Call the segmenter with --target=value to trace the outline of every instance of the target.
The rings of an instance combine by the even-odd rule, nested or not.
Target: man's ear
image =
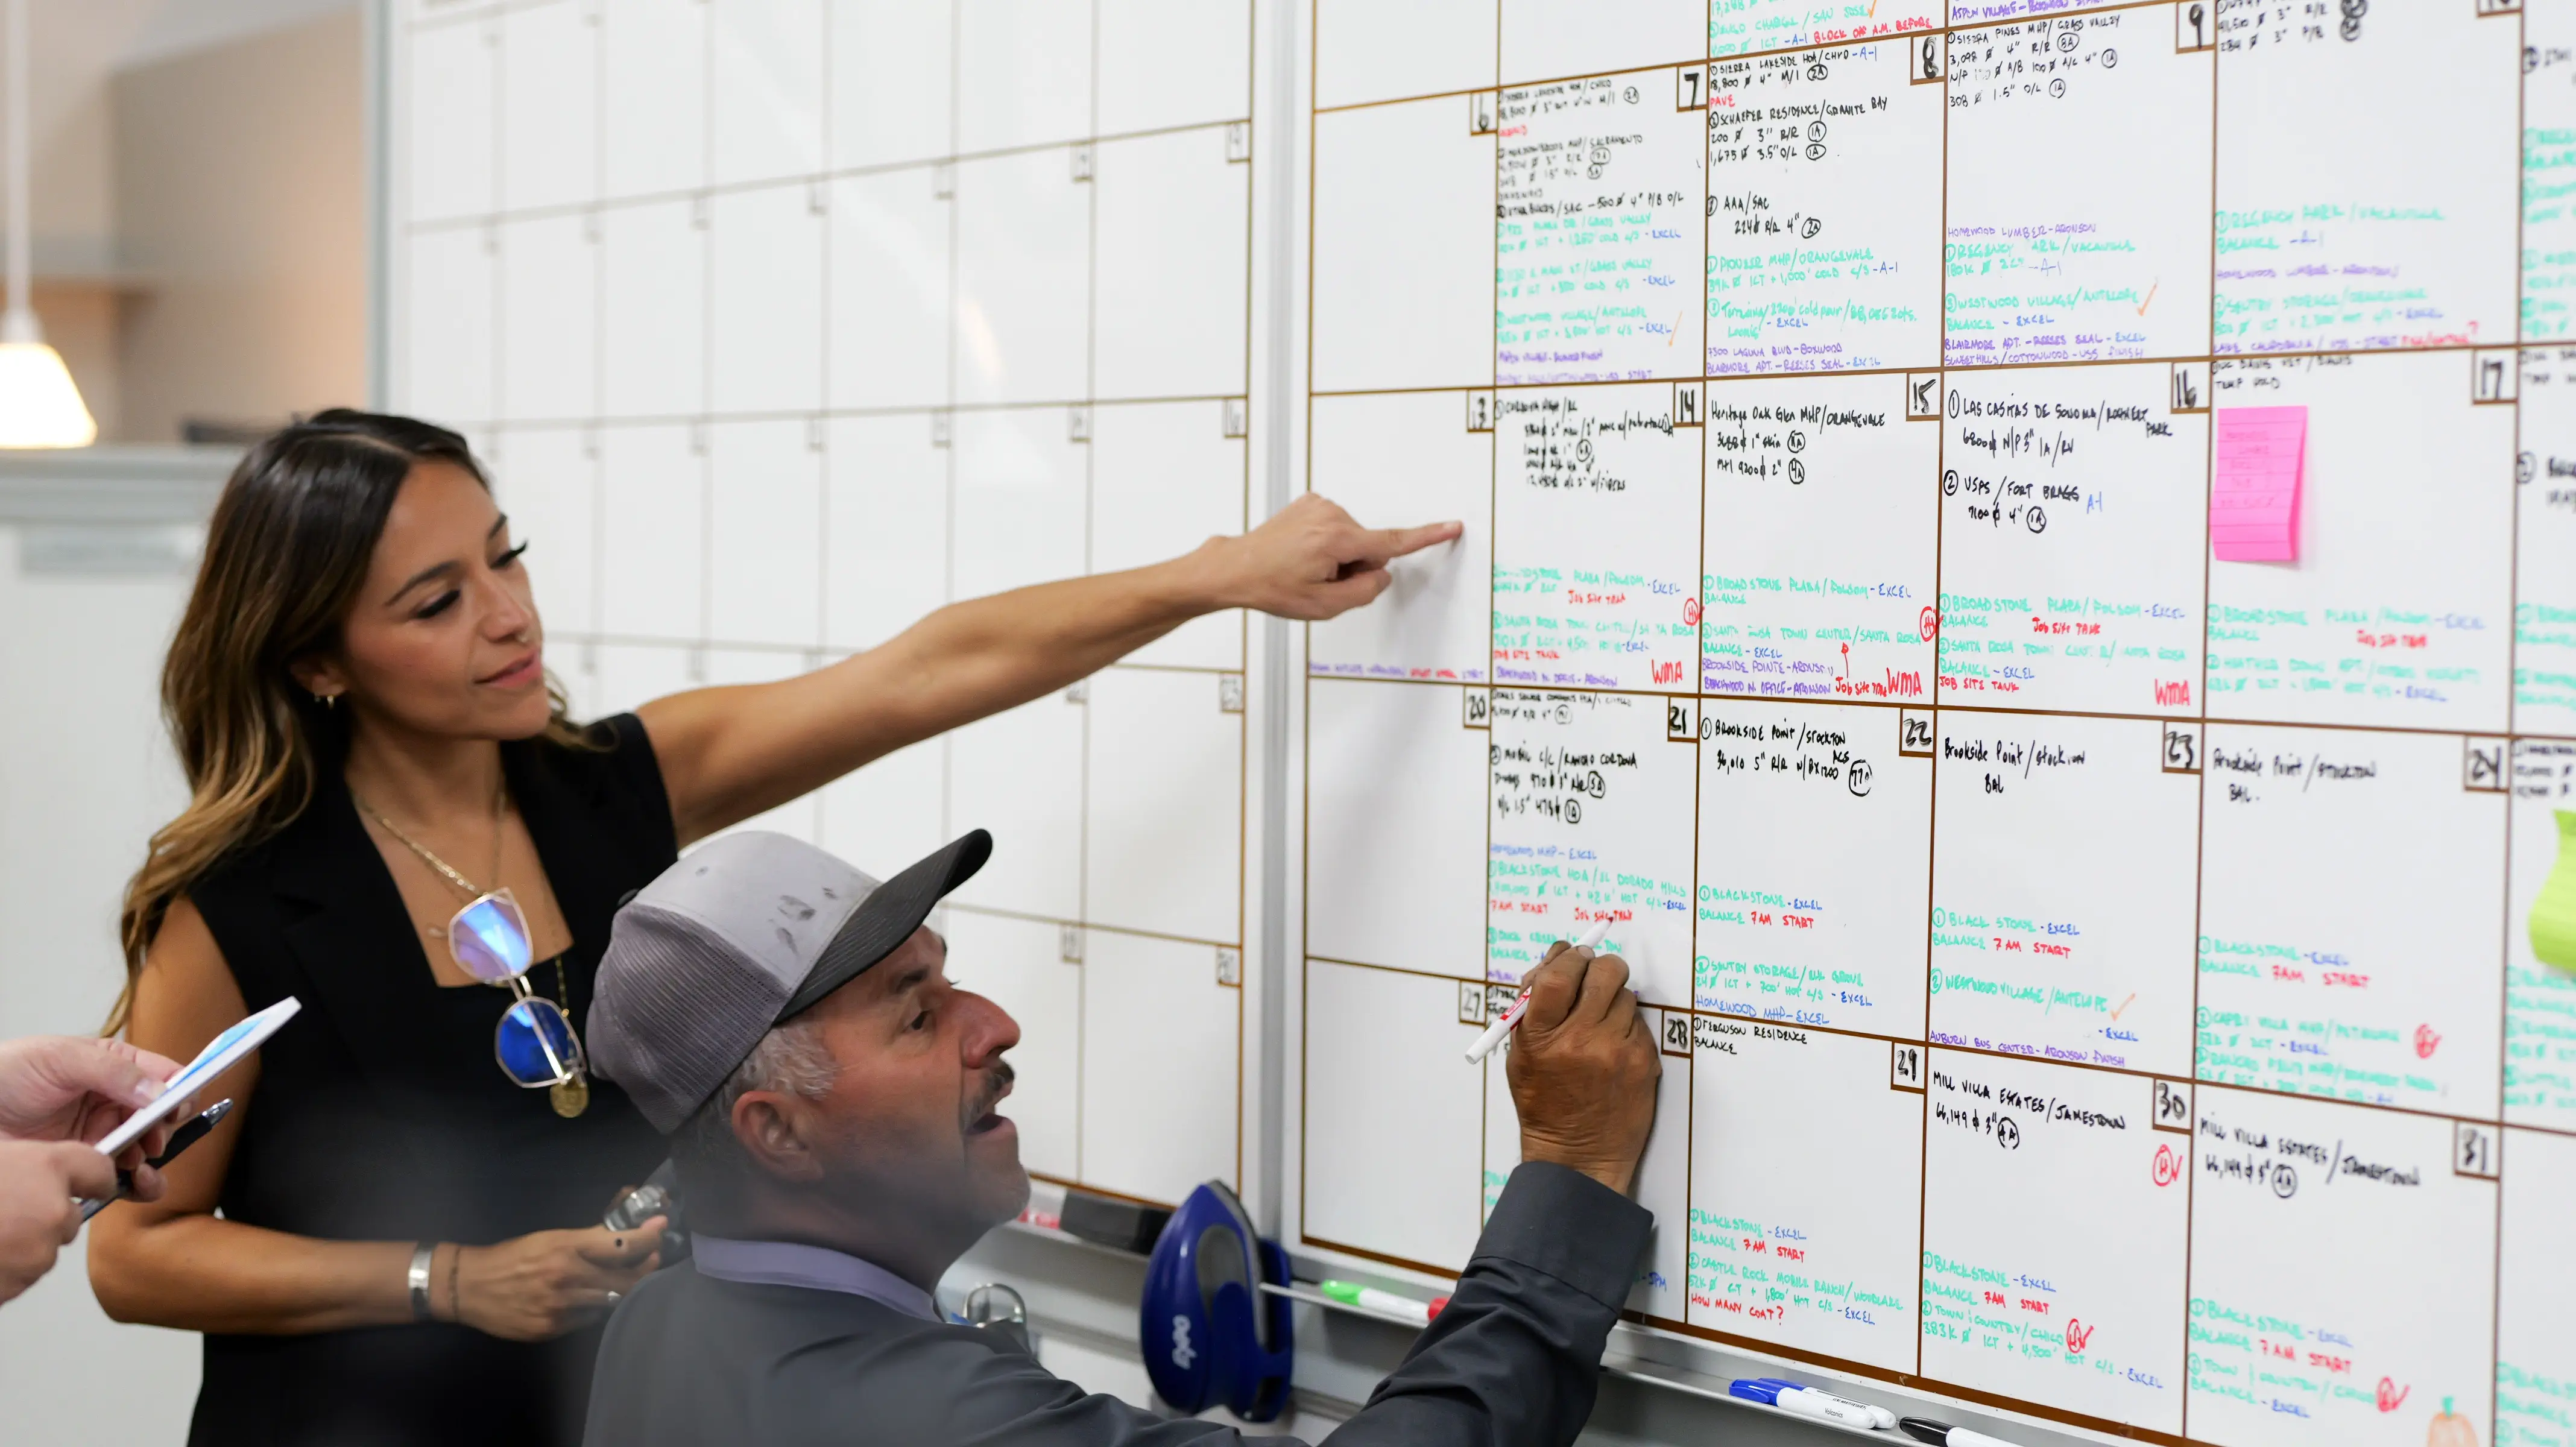
[[[800,1113],[791,1098],[775,1092],[753,1091],[741,1095],[734,1104],[728,1121],[739,1144],[757,1167],[772,1176],[785,1181],[810,1182],[820,1178],[823,1167],[799,1128]]]

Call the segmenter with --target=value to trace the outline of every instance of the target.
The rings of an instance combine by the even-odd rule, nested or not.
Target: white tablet
[[[176,1110],[181,1103],[260,1046],[300,1010],[300,1000],[290,996],[240,1021],[217,1036],[186,1066],[168,1080],[161,1095],[153,1103],[138,1110],[96,1144],[99,1151],[112,1157]]]

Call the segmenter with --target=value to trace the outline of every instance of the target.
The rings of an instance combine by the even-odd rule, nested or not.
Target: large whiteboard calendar
[[[1636,1190],[1659,1224],[1630,1303],[1632,1341],[1710,1345],[2089,1433],[2177,1443],[2576,1447],[2576,980],[2536,940],[2576,941],[2576,629],[2576,0],[1278,0],[385,0],[387,400],[471,434],[530,553],[556,668],[589,715],[690,686],[773,679],[874,645],[944,601],[1171,556],[1307,487],[1382,525],[1465,518],[1461,542],[1402,562],[1379,605],[1279,635],[1229,615],[1199,621],[1074,688],[884,760],[765,819],[881,872],[979,824],[1002,849],[945,916],[958,973],[1022,1022],[1014,1116],[1040,1178],[1165,1204],[1210,1176],[1235,1184],[1308,1263],[1395,1284],[1455,1276],[1517,1155],[1503,1065],[1460,1055],[1549,943],[1609,917],[1665,1052],[1657,1126]]]
[[[1456,550],[1399,565],[1389,605],[1307,629],[1297,729],[1302,955],[1296,998],[1297,1239],[1305,1250],[1398,1276],[1455,1274],[1517,1155],[1503,1068],[1459,1055],[1550,943],[1607,917],[1663,1042],[1660,1113],[1637,1191],[1658,1221],[1629,1315],[1648,1334],[1710,1341],[2116,1437],[2235,1444],[2576,1444],[2576,982],[2532,943],[2576,786],[2576,12],[2569,0],[2185,0],[2133,5],[1905,0],[1316,0],[1308,40],[1304,476],[1375,522],[1466,517]],[[2289,425],[2263,476],[2242,428]]]

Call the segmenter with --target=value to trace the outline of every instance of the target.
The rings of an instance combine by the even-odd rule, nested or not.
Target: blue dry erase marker
[[[1895,1414],[1884,1408],[1861,1402],[1786,1379],[1766,1378],[1753,1379],[1780,1392],[1805,1392],[1823,1400],[1840,1404],[1868,1414],[1871,1419],[1869,1425],[1877,1430],[1894,1430],[1898,1420]]]
[[[1875,1420],[1866,1406],[1794,1386],[1783,1389],[1767,1379],[1736,1379],[1729,1386],[1730,1395],[1827,1421],[1867,1429],[1875,1429]]]

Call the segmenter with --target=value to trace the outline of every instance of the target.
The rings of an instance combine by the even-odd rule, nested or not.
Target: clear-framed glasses
[[[586,1064],[580,1043],[560,1004],[530,990],[524,977],[534,963],[529,931],[522,912],[510,890],[500,889],[479,896],[456,912],[446,931],[450,952],[457,965],[480,982],[509,988],[516,997],[496,1027],[495,1056],[503,1072],[519,1086],[532,1089],[563,1085],[582,1078]]]

